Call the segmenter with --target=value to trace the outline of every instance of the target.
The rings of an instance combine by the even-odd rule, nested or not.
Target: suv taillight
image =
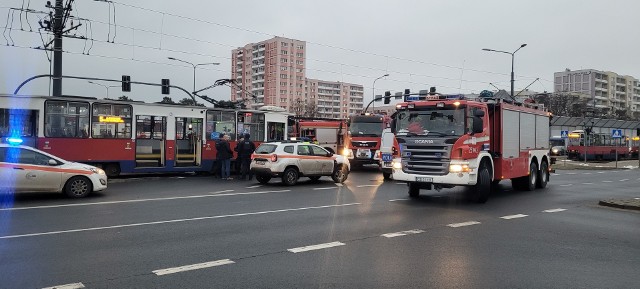
[[[271,154],[271,162],[277,162],[278,158],[277,155],[273,154],[272,156]]]

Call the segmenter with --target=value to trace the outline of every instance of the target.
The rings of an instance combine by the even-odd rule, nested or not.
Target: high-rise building
[[[306,42],[280,37],[275,37],[268,40],[256,43],[251,43],[239,48],[232,50],[232,77],[237,85],[231,88],[231,100],[245,100],[248,106],[256,108],[262,106],[276,106],[284,108],[293,113],[299,113],[304,104],[315,104],[319,117],[344,118],[351,114],[362,112],[363,100],[363,85],[319,80],[306,78]]]
[[[557,93],[574,93],[589,99],[589,105],[594,105],[593,101],[595,100],[595,108],[608,108],[623,109],[629,112],[635,112],[640,111],[640,84],[637,78],[629,76],[616,74],[612,72],[589,69],[578,70],[574,71],[568,69],[562,72],[558,72],[554,73],[554,91]]]

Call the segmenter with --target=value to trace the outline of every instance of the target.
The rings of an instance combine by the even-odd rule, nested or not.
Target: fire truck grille
[[[451,146],[434,145],[422,145],[418,146],[414,145],[405,147],[402,153],[403,170],[405,173],[431,175],[447,175],[450,161],[450,154]]]

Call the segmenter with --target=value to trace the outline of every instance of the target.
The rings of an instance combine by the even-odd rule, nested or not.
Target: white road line
[[[411,199],[403,198],[401,199],[393,199],[388,201],[390,202],[403,201],[407,201]]]
[[[583,173],[583,175],[590,175],[593,173],[586,172],[588,173]]]
[[[195,270],[200,269],[207,268],[236,263],[229,259],[224,259],[220,260],[208,262],[189,265],[171,268],[157,270],[151,271],[155,274],[159,276],[164,275],[187,271]]]
[[[398,185],[407,185],[407,183],[401,182],[398,182],[394,184]]]
[[[380,185],[360,185],[356,186],[357,188],[368,187],[377,187]]]
[[[545,210],[542,212],[552,213],[564,211],[567,209],[558,208],[556,209],[551,209]]]
[[[412,234],[417,234],[424,233],[425,231],[417,229],[413,229],[415,230],[410,230],[399,232],[383,234],[381,236],[388,238],[398,237],[400,236],[404,236]]]
[[[321,188],[313,188],[313,190],[324,190],[337,189],[337,187],[325,187]]]
[[[474,221],[470,221],[466,222],[458,223],[449,224],[446,226],[454,228],[468,226],[479,224],[480,224],[480,222]]]
[[[600,171],[596,173],[600,174],[604,174],[606,172],[602,171]]]
[[[251,186],[245,187],[249,189],[250,189],[262,187],[262,185],[253,185],[255,186]]]
[[[178,177],[175,178],[179,179],[184,179],[187,177],[183,177],[182,176]]]
[[[622,179],[618,181],[623,182],[630,180],[628,179]]]
[[[633,199],[640,200],[640,198],[635,198]]]
[[[341,187],[344,185],[340,183],[336,183],[336,186]]]
[[[517,214],[515,215],[511,215],[500,217],[501,218],[507,220],[526,217],[529,215],[521,214]]]
[[[179,196],[181,197],[154,198],[143,199],[129,200],[118,201],[98,202],[89,203],[69,204],[58,205],[40,206],[26,207],[8,208],[4,208],[0,209],[0,211],[12,211],[16,210],[39,209],[69,207],[112,204],[129,203],[143,202],[152,201],[162,201],[169,200],[186,199],[199,198],[214,197],[229,196],[244,195],[265,194],[270,193],[287,192],[291,190],[285,190],[261,191],[255,192],[233,193],[224,193],[235,191],[233,190],[227,190],[209,193],[205,195]]]
[[[349,204],[317,206],[298,208],[275,210],[257,212],[210,216],[181,219],[177,219],[161,221],[128,224],[108,226],[66,230],[35,233],[15,235],[0,236],[0,239],[11,239],[16,238],[49,235],[53,235],[67,233],[104,230],[111,229],[142,226],[185,222],[194,221],[216,219],[235,217],[259,215],[275,213],[298,211],[327,208],[352,206],[362,204],[360,203],[347,203]]]
[[[581,183],[584,185],[592,185],[595,183],[586,182],[588,183]]]
[[[554,176],[558,176],[561,174],[553,173],[550,175]]]
[[[605,183],[611,183],[614,181],[610,181],[606,180],[601,182]]]
[[[332,242],[330,243],[326,243],[308,246],[295,248],[289,249],[286,250],[293,253],[307,252],[305,251],[308,251],[317,250],[334,247],[346,245],[344,243],[340,242]]]
[[[564,184],[559,186],[561,186],[562,187],[566,187],[574,185],[572,184]]]
[[[86,287],[82,284],[84,283],[72,283],[70,284],[60,285],[49,287],[42,288],[45,289],[73,289],[84,288]]]
[[[567,173],[567,175],[574,175],[578,173],[576,173]]]

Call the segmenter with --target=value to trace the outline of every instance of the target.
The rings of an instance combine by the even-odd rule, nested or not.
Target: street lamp
[[[382,78],[389,76],[389,74],[385,74],[377,78],[373,81],[372,90],[372,96],[374,100],[372,110],[376,109],[375,108],[375,85],[376,81]]]
[[[118,86],[110,86],[98,83],[92,81],[88,81],[88,83],[101,86],[105,88],[106,90],[106,97],[109,98],[109,88],[114,87],[120,87]]]
[[[173,60],[185,63],[191,65],[193,68],[193,92],[197,91],[196,90],[196,69],[198,66],[211,65],[218,65],[221,63],[204,63],[194,64],[190,62],[179,59],[172,57],[168,57],[169,60]]]
[[[511,55],[512,60],[511,70],[511,96],[514,97],[514,56],[517,51],[526,46],[528,45],[526,44],[522,44],[520,47],[513,52],[508,52],[504,51],[496,50],[485,48],[481,49],[484,51],[494,52],[503,53]]]

